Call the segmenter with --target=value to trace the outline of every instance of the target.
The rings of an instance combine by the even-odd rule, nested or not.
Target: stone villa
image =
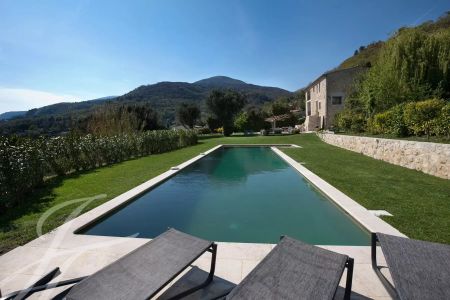
[[[332,126],[335,114],[342,110],[344,106],[345,99],[348,95],[355,79],[356,75],[365,70],[367,67],[354,67],[340,70],[334,70],[324,73],[311,83],[305,88],[306,116],[304,127],[306,131],[311,131],[321,129],[328,129]]]

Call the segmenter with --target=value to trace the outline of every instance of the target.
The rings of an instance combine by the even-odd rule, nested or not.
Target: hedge
[[[420,136],[424,135],[429,136],[433,135],[441,137],[450,137],[450,102],[438,99],[430,99],[424,101],[403,103],[395,106],[385,112],[377,114],[367,122],[368,131],[374,134],[393,134],[399,136],[404,136],[413,135]]]
[[[128,134],[124,134],[109,136],[83,135],[72,134],[51,138],[25,138],[0,136],[0,210],[12,207],[23,201],[28,193],[44,182],[44,178],[50,176],[61,176],[73,172],[87,170],[141,156],[165,152],[196,144],[198,139],[195,131],[177,130],[159,130]]]

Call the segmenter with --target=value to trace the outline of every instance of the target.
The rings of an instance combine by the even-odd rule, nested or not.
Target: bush
[[[102,136],[90,135],[82,136],[75,134],[45,139],[41,137],[36,139],[0,136],[0,209],[5,209],[13,206],[24,200],[27,193],[42,183],[45,176],[62,176],[70,172],[90,169],[136,157],[165,152],[197,144],[197,132],[190,130],[161,130],[108,136]]]
[[[447,103],[447,104],[443,106],[439,115],[439,116],[432,121],[432,134],[438,136],[450,138],[450,103]]]
[[[401,137],[402,136],[407,136],[409,132],[403,116],[404,109],[404,105],[402,104],[396,106],[389,110],[382,113],[377,114],[370,120],[368,128],[372,134],[390,134]]]
[[[6,138],[0,136],[0,208],[3,209],[21,201],[26,192],[42,183],[44,174],[44,170],[41,149],[41,140],[23,140],[16,138]]]
[[[242,132],[246,131],[249,127],[249,121],[248,114],[245,112],[240,112],[236,117],[234,121],[234,126],[236,130]]]
[[[199,128],[195,129],[196,133],[200,135],[209,134],[211,134],[212,131],[207,127],[202,127],[204,128]]]
[[[437,118],[441,113],[442,108],[445,106],[445,100],[431,99],[429,100],[421,101],[416,103],[412,102],[405,105],[404,116],[405,122],[410,129],[414,134],[419,136],[424,135],[430,136],[433,131],[433,127],[436,127]]]
[[[392,134],[398,136],[407,136],[412,134],[419,136],[423,135],[450,136],[450,104],[444,100],[434,99],[424,100],[424,101],[404,103],[393,107],[385,112],[377,114],[368,121],[368,131],[373,134]]]
[[[349,110],[345,110],[335,115],[334,125],[337,129],[346,131],[355,132],[361,132],[365,131],[366,127],[366,120],[365,116],[361,113],[357,113],[353,111]]]

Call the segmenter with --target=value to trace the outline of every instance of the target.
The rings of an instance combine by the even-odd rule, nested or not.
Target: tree
[[[206,123],[208,127],[211,131],[213,131],[218,128],[221,127],[221,122],[217,119],[215,117],[209,116],[206,121]]]
[[[434,97],[446,99],[450,98],[450,79],[449,75],[450,55],[450,29],[428,33],[418,28],[405,28],[397,33],[394,37],[388,40],[383,47],[377,60],[365,75],[358,87],[359,91],[358,96],[366,104],[366,111],[369,116],[385,111],[398,104],[409,101],[417,101]]]
[[[85,130],[89,133],[104,135],[111,135],[116,134],[150,130],[161,129],[159,122],[158,114],[147,105],[123,105],[107,104],[101,106],[91,115],[86,120]]]
[[[258,131],[262,129],[268,129],[270,126],[270,124],[264,120],[268,117],[260,108],[253,106],[247,108],[244,112],[239,113],[235,120],[234,124],[237,130],[242,131],[250,130],[254,131]]]
[[[223,128],[223,132],[225,136],[231,135],[233,131],[233,124],[234,118],[238,112],[239,113],[246,103],[246,97],[242,94],[235,91],[229,90],[225,91],[219,90],[213,90],[208,97],[206,101],[206,105],[215,118],[219,121]]]
[[[289,113],[292,110],[298,110],[305,111],[305,92],[302,88],[288,96],[281,97],[277,98],[274,102],[268,103],[265,106],[265,111],[270,115],[280,115]]]
[[[235,129],[239,131],[239,132],[243,132],[247,130],[248,126],[248,117],[247,112],[243,111],[242,110],[236,117],[234,121],[234,125]]]
[[[289,113],[291,109],[290,105],[287,100],[283,99],[280,99],[272,103],[271,108],[271,114],[275,116],[280,115],[287,114]]]
[[[189,103],[181,103],[177,109],[177,118],[178,120],[184,127],[193,128],[193,127],[200,116],[200,110],[197,105],[196,105],[192,103],[188,104]]]
[[[248,121],[248,129],[256,131],[258,131],[262,129],[266,129],[270,128],[270,124],[264,120],[268,117],[264,112],[264,111],[257,107],[252,106],[254,107],[250,107],[246,110]]]

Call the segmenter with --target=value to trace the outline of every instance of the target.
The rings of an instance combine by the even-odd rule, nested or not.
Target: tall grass
[[[41,137],[36,139],[29,138],[9,137],[0,136],[0,209],[6,209],[26,200],[26,194],[43,183],[46,176],[63,176],[68,173],[91,169],[123,161],[132,158],[170,151],[198,143],[195,131],[177,130],[159,130],[107,136],[93,135],[82,135],[72,134],[51,138],[45,138]]]

